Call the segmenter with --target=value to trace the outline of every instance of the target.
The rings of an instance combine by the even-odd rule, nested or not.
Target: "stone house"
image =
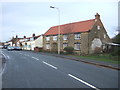
[[[63,51],[66,46],[71,46],[75,49],[73,50],[79,54],[88,54],[95,53],[95,50],[98,46],[98,48],[102,48],[102,44],[105,43],[109,43],[110,41],[110,39],[108,35],[100,18],[100,16],[98,13],[95,15],[95,19],[93,19],[77,22],[70,23],[62,25],[60,25],[60,47],[60,51]],[[57,51],[58,45],[58,28],[59,26],[54,26],[52,27],[44,34],[43,41],[44,50],[53,51]]]

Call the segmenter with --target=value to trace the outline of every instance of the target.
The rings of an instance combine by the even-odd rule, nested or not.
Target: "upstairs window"
[[[50,41],[50,37],[48,35],[46,38],[46,41]]]
[[[97,26],[97,29],[100,30],[100,26]]]
[[[28,39],[24,39],[24,41],[28,41]]]
[[[63,40],[68,40],[68,35],[63,35]]]
[[[79,34],[75,34],[75,39],[78,40],[80,39],[80,32]]]
[[[104,38],[106,38],[106,35],[104,33]]]
[[[57,40],[57,36],[53,36],[53,40],[56,41]]]
[[[33,41],[34,40],[33,36],[31,39],[30,37],[30,41]]]

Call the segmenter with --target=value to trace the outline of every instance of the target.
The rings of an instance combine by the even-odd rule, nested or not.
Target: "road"
[[[2,84],[3,88],[92,88],[96,89],[103,88],[118,88],[118,71],[116,70],[111,69],[103,67],[95,66],[96,65],[86,64],[81,62],[68,59],[61,58],[48,55],[44,55],[42,54],[29,51],[12,51],[2,50],[2,55],[3,53],[6,57],[6,66],[4,69],[4,71],[2,77]]]

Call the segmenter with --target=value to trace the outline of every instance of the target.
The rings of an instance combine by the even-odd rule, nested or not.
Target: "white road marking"
[[[101,90],[92,85],[76,77],[70,74],[67,75],[83,83],[88,86],[97,90]]]
[[[56,69],[58,68],[44,61],[42,61],[43,63],[55,69]]]
[[[29,55],[25,54],[23,55],[27,56]]]
[[[40,59],[33,57],[32,56],[33,59],[38,60]]]
[[[6,63],[5,62],[4,67],[0,73],[0,77],[2,75],[6,67]]]
[[[8,59],[11,57],[7,56]]]
[[[1,53],[5,58],[6,58],[5,54]]]

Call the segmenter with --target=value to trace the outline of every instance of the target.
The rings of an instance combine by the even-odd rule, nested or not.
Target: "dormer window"
[[[100,26],[97,26],[97,29],[100,30]]]

